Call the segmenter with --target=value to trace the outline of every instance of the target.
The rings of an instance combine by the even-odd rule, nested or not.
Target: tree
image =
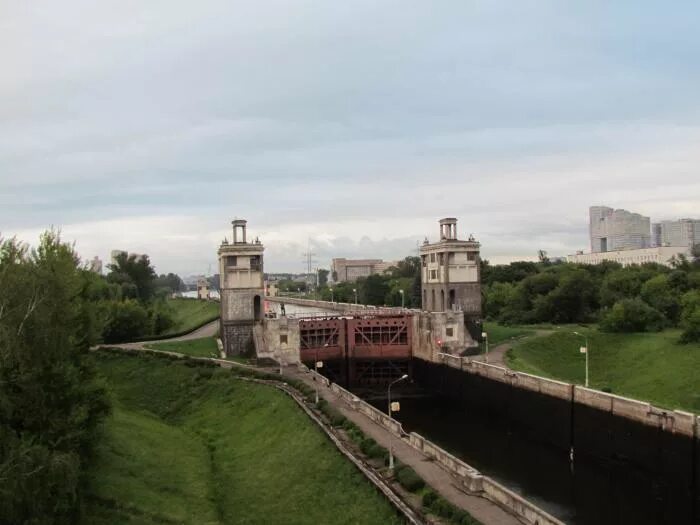
[[[15,240],[0,242],[0,397],[0,523],[74,523],[79,519],[81,476],[98,435],[98,423],[110,409],[105,391],[96,380],[87,352],[94,339],[95,330],[92,326],[94,303],[90,301],[91,287],[71,246],[62,243],[58,232],[50,231],[42,235],[38,248],[32,251]]]
[[[667,320],[673,325],[677,324],[680,314],[680,302],[677,292],[672,289],[670,282],[670,276],[665,274],[660,274],[650,279],[643,284],[640,293],[641,298],[650,306],[664,314]]]
[[[181,278],[177,275],[173,273],[162,274],[155,279],[153,285],[156,290],[161,289],[166,289],[170,293],[176,293],[184,290],[185,286]]]
[[[635,332],[658,331],[664,327],[664,319],[662,313],[651,307],[639,298],[632,299],[624,299],[616,303],[604,316],[600,324],[600,328],[605,331],[614,332]]]
[[[681,335],[681,342],[686,343],[700,341],[700,290],[693,290],[684,294],[681,299],[682,312],[681,319],[681,327],[683,331]]]
[[[388,277],[376,274],[374,274],[364,278],[360,279],[356,282],[360,300],[363,304],[374,305],[381,305],[385,304],[385,299],[389,290]]]
[[[546,251],[544,250],[538,250],[538,257],[539,263],[543,265],[543,266],[547,266],[551,264],[551,262]]]
[[[148,313],[145,308],[135,301],[131,300],[127,300],[122,302],[112,302],[109,317],[103,333],[105,343],[116,343],[132,341],[140,337],[148,334],[150,326]]]
[[[121,284],[122,288],[125,293],[124,297],[132,297],[132,291],[135,291],[135,296],[143,303],[150,301],[153,297],[155,289],[154,285],[156,274],[150,263],[148,256],[138,256],[134,254],[128,255],[124,253],[117,254],[114,263],[109,265],[110,272],[107,277],[109,281]]]
[[[322,287],[326,286],[328,282],[329,270],[325,269],[319,269],[318,268],[317,273],[318,287]]]

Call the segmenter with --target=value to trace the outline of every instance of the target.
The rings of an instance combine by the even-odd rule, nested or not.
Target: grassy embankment
[[[590,387],[597,389],[608,389],[617,394],[651,402],[662,407],[700,412],[700,344],[678,344],[679,330],[668,330],[658,333],[613,334],[600,332],[596,329],[574,328],[589,337],[589,371]],[[583,385],[585,376],[585,355],[578,351],[585,341],[568,331],[561,331],[540,337],[527,338],[519,342],[508,354],[508,364],[512,369]]]
[[[273,388],[237,380],[223,369],[191,368],[181,363],[145,355],[139,357],[105,353],[97,354],[98,367],[110,386],[115,407],[105,426],[105,435],[98,449],[96,461],[89,474],[85,522],[90,524],[135,523],[285,523],[356,523],[379,524],[400,522],[392,508],[298,408],[292,400]]]
[[[180,298],[178,299],[171,299],[167,301],[168,306],[174,322],[173,326],[162,334],[164,336],[190,331],[201,325],[218,317],[219,313],[219,303],[212,301],[202,301],[195,299],[188,299]]]
[[[529,328],[507,326],[492,322],[483,322],[483,329],[488,335],[489,345],[492,347],[498,345],[511,339],[517,338],[526,335],[530,334],[534,331]]]

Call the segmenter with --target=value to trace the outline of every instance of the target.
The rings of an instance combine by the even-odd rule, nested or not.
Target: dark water
[[[606,457],[578,451],[572,465],[568,450],[547,442],[539,436],[535,438],[506,414],[484,413],[462,400],[432,394],[415,384],[407,389],[399,390],[392,397],[401,402],[401,411],[395,415],[407,432],[417,432],[550,513],[567,523],[588,525],[672,523],[682,525],[700,523],[693,518],[693,492],[692,480],[685,477],[684,460],[689,466],[696,458],[681,456],[680,474],[671,469],[664,473],[655,472],[623,455],[614,453]],[[380,393],[358,392],[376,407],[386,411],[386,401]],[[629,430],[619,429],[623,433],[631,434]],[[600,433],[607,432],[606,428],[599,428]],[[474,393],[477,402],[479,393]]]

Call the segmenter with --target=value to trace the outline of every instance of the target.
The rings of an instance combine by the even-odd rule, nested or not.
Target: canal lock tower
[[[254,353],[254,333],[256,325],[263,323],[264,313],[263,309],[264,293],[263,260],[264,247],[257,238],[252,242],[247,242],[247,220],[237,219],[232,221],[233,231],[232,243],[225,238],[218,250],[221,298],[220,332],[224,351],[227,356],[250,355]]]
[[[464,340],[467,346],[473,346],[481,337],[481,294],[480,243],[471,236],[466,240],[458,240],[456,218],[444,218],[439,221],[440,231],[439,239],[435,242],[431,243],[426,239],[420,249],[421,265],[421,288],[422,310],[432,313],[435,319],[444,317],[445,327],[436,338],[438,346],[458,340]],[[464,317],[462,323],[453,323],[452,319],[456,320],[456,313]]]

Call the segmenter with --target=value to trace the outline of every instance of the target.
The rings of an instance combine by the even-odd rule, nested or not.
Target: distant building
[[[480,245],[472,236],[467,240],[458,240],[457,235],[457,218],[446,218],[439,221],[440,227],[440,241],[433,243],[425,242],[420,248],[422,296],[422,309],[433,312],[442,312],[450,310],[462,311],[471,318],[479,317],[481,313],[480,264]]]
[[[276,282],[272,281],[266,281],[265,284],[265,295],[269,297],[276,297],[278,294],[278,287]]]
[[[653,242],[654,246],[659,246],[686,247],[691,248],[695,245],[700,243],[700,220],[685,218],[680,220],[670,221],[670,220],[652,224]]]
[[[651,226],[649,217],[644,216],[621,209],[615,210],[605,206],[592,206],[589,210],[589,225],[591,252],[596,253],[647,248],[651,246]]]
[[[611,251],[595,253],[578,253],[567,257],[568,262],[572,263],[591,264],[598,264],[604,261],[614,261],[626,266],[635,264],[656,263],[671,267],[671,259],[681,254],[689,256],[690,250],[686,247],[654,247],[645,249]]]
[[[398,265],[398,261],[390,261],[386,262],[380,259],[359,259],[333,258],[331,264],[331,277],[334,282],[353,282],[360,278],[369,276],[375,274],[381,274],[387,271],[390,267]]]
[[[197,298],[201,300],[210,300],[210,293],[209,286],[208,282],[206,278],[198,279],[197,286]]]
[[[96,256],[91,260],[90,265],[90,271],[91,271],[98,274],[102,274],[103,270],[103,263],[101,259],[97,256]]]

